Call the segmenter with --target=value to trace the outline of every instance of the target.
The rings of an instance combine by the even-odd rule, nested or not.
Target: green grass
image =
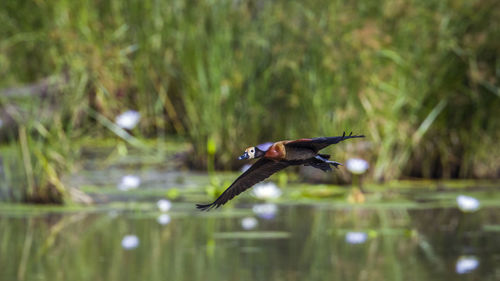
[[[30,2],[3,1],[0,8],[0,89],[9,89],[42,81],[54,84],[48,91],[49,98],[0,94],[0,107],[13,117],[18,126],[0,129],[3,143],[22,151],[22,134],[26,134],[27,148],[21,158],[4,158],[4,166],[17,165],[24,174],[26,190],[31,190],[37,186],[58,186],[58,178],[78,162],[81,138],[105,138],[113,136],[133,147],[145,146],[140,139],[155,138],[163,141],[181,136],[193,145],[191,164],[197,168],[234,168],[236,156],[247,146],[265,141],[341,134],[344,130],[367,135],[366,141],[351,141],[331,149],[340,160],[357,155],[371,161],[370,179],[385,180],[407,177],[445,178],[498,177],[500,148],[496,143],[500,136],[499,37],[499,1],[467,1],[463,0],[398,2],[390,0],[364,1],[194,1],[146,1],[132,0],[115,2],[54,0]],[[138,110],[142,116],[139,126],[126,136],[111,125],[115,116],[128,109]],[[350,180],[348,175],[340,175],[342,181]]]

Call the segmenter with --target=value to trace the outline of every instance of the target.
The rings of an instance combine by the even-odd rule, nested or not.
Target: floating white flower
[[[358,158],[352,158],[347,160],[346,165],[347,168],[351,173],[360,175],[361,174],[365,173],[368,168],[369,168],[369,164],[366,160]]]
[[[243,228],[243,229],[248,230],[254,229],[258,224],[258,222],[256,218],[252,217],[246,217],[241,220],[241,224]]]
[[[255,214],[259,217],[266,219],[272,219],[275,217],[277,210],[278,209],[276,204],[267,203],[265,204],[260,204],[254,205],[252,209]]]
[[[132,129],[138,124],[140,117],[140,113],[136,111],[132,110],[129,110],[124,112],[116,117],[115,122],[118,126],[122,128],[131,130]]]
[[[118,189],[124,191],[125,191],[139,187],[141,180],[138,176],[132,175],[127,175],[122,177],[121,181],[118,185]]]
[[[455,269],[458,274],[463,274],[468,273],[474,270],[478,267],[479,263],[478,259],[474,256],[462,256],[457,260]]]
[[[346,242],[350,244],[360,244],[365,242],[368,236],[367,235],[365,232],[347,232],[345,238]]]
[[[275,199],[281,196],[282,192],[281,191],[274,183],[270,182],[266,183],[259,184],[253,187],[252,192],[255,197],[266,200],[269,199]]]
[[[139,240],[137,236],[133,235],[126,235],[122,240],[122,242],[121,243],[123,248],[127,250],[135,249],[139,244]]]
[[[172,205],[170,201],[165,199],[161,199],[157,201],[157,206],[161,212],[166,212],[170,210]]]
[[[480,202],[476,198],[468,196],[463,195],[459,195],[456,199],[459,209],[464,212],[473,212],[479,209],[480,205]]]
[[[162,215],[158,216],[157,221],[159,224],[163,225],[167,225],[171,220],[170,216],[167,214],[160,214]]]

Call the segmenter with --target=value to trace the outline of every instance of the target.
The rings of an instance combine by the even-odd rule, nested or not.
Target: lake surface
[[[407,207],[401,204],[354,205],[325,202],[318,204],[279,204],[255,205],[243,203],[236,208],[227,208],[207,213],[197,212],[191,203],[174,203],[169,211],[162,214],[156,207],[156,201],[151,201],[138,208],[123,204],[74,209],[43,208],[0,206],[0,280],[11,280],[232,280],[470,280],[500,280],[500,208],[494,204],[487,204],[474,213],[463,213],[454,206],[424,207],[414,204]]]

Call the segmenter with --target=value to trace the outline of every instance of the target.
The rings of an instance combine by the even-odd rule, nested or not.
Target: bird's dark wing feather
[[[255,184],[267,178],[273,174],[285,168],[291,164],[283,161],[276,161],[270,160],[266,158],[261,158],[246,171],[241,175],[213,202],[209,204],[197,204],[196,207],[201,210],[209,210],[213,208],[217,208],[223,205],[236,196],[247,189],[251,187]]]
[[[323,137],[308,139],[301,139],[287,142],[284,146],[293,147],[299,147],[312,149],[316,152],[330,145],[335,144],[344,140],[352,138],[360,138],[365,136],[363,135],[352,135],[351,131],[351,134],[346,136],[345,131],[342,136],[332,137]]]

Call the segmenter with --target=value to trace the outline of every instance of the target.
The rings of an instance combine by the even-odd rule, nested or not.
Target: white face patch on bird
[[[248,158],[251,159],[255,158],[255,147],[250,147],[245,150],[245,151],[248,155]]]
[[[256,154],[256,148],[254,147],[250,147],[246,149],[244,154],[239,157],[238,160],[251,159],[255,158]]]

